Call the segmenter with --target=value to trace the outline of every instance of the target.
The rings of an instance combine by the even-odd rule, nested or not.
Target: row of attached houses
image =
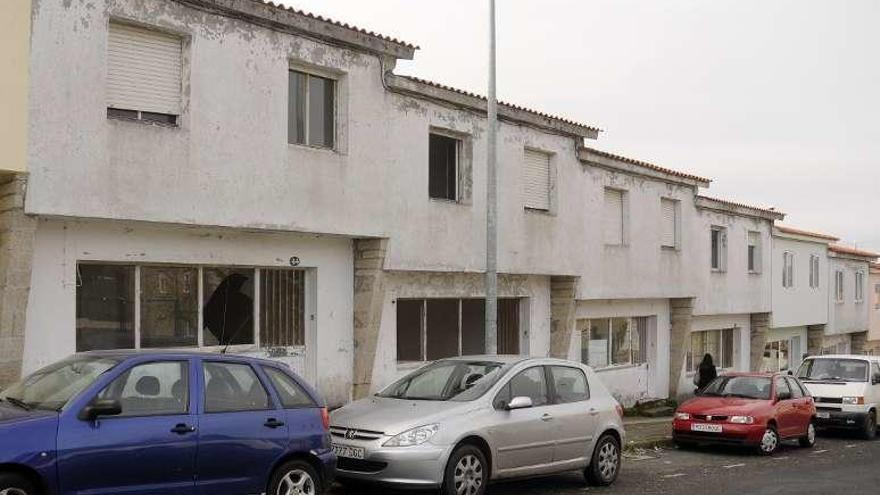
[[[396,62],[413,58],[416,46],[258,0],[14,0],[0,21],[0,49],[9,68],[0,78],[0,102],[5,110],[0,131],[0,385],[77,351],[105,349],[196,349],[254,354],[284,361],[317,385],[332,406],[378,389],[430,359],[484,352],[486,100],[474,94],[394,73]],[[598,128],[504,103],[499,109],[499,353],[566,357],[590,364],[624,403],[690,394],[693,372],[703,354],[711,353],[724,370],[792,366],[802,353],[868,349],[868,338],[880,340],[877,301],[869,337],[868,280],[880,290],[880,269],[868,269],[877,255],[835,245],[836,238],[776,226],[783,213],[708,197],[710,180],[595,149]],[[843,300],[831,299],[831,287],[841,271]]]

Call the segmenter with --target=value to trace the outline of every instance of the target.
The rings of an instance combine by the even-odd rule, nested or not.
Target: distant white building
[[[828,321],[829,310],[828,303],[830,280],[828,275],[830,263],[828,252],[829,244],[838,241],[836,237],[778,225],[774,229],[772,253],[773,260],[771,329],[767,336],[762,365],[764,371],[781,371],[796,370],[804,356],[817,347],[816,336],[821,340]],[[811,346],[808,340],[812,332],[814,339]]]
[[[821,345],[814,351],[824,353],[864,353],[867,349],[870,313],[869,278],[870,264],[876,261],[880,255],[862,250],[834,244],[828,248],[830,285],[828,302],[829,312],[829,320],[822,337]]]

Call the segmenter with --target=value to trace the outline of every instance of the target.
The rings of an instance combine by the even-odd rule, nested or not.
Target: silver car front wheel
[[[448,461],[444,480],[443,495],[484,495],[489,478],[489,470],[485,454],[477,447],[473,445],[463,445],[455,450]]]

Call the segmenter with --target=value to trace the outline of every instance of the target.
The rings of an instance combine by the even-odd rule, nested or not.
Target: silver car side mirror
[[[506,409],[509,411],[519,409],[529,408],[533,407],[533,404],[531,398],[524,396],[519,396],[513,398],[508,404]]]

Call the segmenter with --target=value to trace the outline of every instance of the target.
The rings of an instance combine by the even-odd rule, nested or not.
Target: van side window
[[[876,377],[880,376],[880,365],[876,362],[872,362],[871,371],[871,375],[870,379],[872,383],[875,376]]]

